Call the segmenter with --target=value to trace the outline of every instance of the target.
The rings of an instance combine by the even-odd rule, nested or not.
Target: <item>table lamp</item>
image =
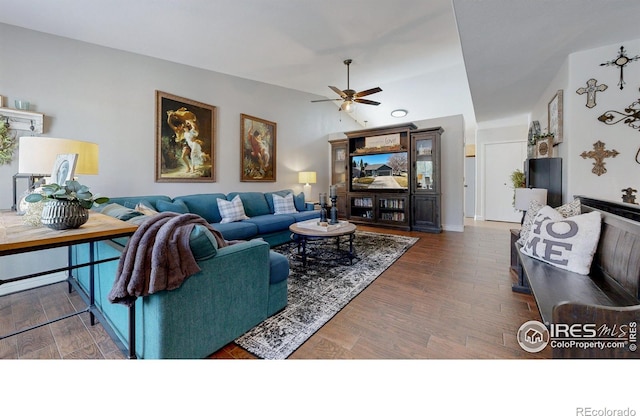
[[[69,139],[34,136],[19,137],[18,156],[18,172],[13,178],[13,205],[12,209],[16,210],[17,197],[16,182],[17,178],[29,178],[29,190],[33,189],[36,185],[35,181],[50,176],[58,154],[78,154],[77,162],[75,168],[75,174],[94,175],[98,174],[99,166],[99,145],[94,143]]]
[[[515,203],[514,205],[516,209],[523,211],[523,217],[522,215],[521,225],[523,223],[526,213],[530,206],[531,202],[535,200],[542,205],[546,205],[547,199],[547,189],[541,188],[515,188]]]
[[[311,200],[311,183],[316,183],[316,172],[312,171],[307,172],[299,172],[299,183],[304,183],[303,190],[306,202]]]

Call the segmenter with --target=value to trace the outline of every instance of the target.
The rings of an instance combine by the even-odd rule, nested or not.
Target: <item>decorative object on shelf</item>
[[[543,188],[529,188],[521,187],[515,189],[514,200],[514,207],[518,210],[522,211],[523,215],[521,221],[521,225],[523,224],[526,213],[529,209],[530,206],[533,201],[537,202],[542,206],[546,205],[547,201],[547,196],[548,190]]]
[[[63,185],[55,184],[44,185],[39,192],[35,192],[27,196],[25,200],[31,203],[37,203],[42,201],[46,201],[43,208],[41,221],[43,225],[56,230],[60,230],[78,228],[88,220],[89,216],[88,209],[95,204],[102,204],[108,202],[109,198],[92,195],[87,186],[83,185],[76,181],[70,180]]]
[[[586,93],[587,95],[586,107],[591,108],[596,107],[596,92],[600,92],[604,91],[609,87],[605,84],[597,85],[597,80],[592,78],[586,81],[587,87],[581,87],[576,90],[576,94],[582,95]]]
[[[636,197],[634,194],[638,191],[637,190],[630,187],[621,190],[624,192],[622,196],[622,201],[626,203],[637,204],[635,201]]]
[[[29,101],[21,100],[14,100],[14,105],[16,109],[20,110],[29,111],[30,107],[30,103]]]
[[[533,120],[530,124],[528,132],[527,153],[527,158],[531,158],[535,157],[535,149],[537,137],[541,134],[541,130],[539,121]]]
[[[554,136],[553,145],[555,145],[563,142],[563,90],[558,90],[554,96],[548,104],[548,132]]]
[[[618,56],[614,59],[600,64],[600,66],[616,66],[620,69],[620,73],[618,85],[621,91],[624,87],[625,82],[623,76],[623,68],[630,62],[636,61],[636,60],[640,59],[640,54],[630,58],[626,55],[626,51],[623,46],[621,46],[618,53]]]
[[[544,133],[536,137],[536,146],[535,144],[536,156],[537,158],[541,158],[552,157],[554,141],[554,133]]]
[[[180,97],[156,90],[156,182],[215,182],[216,112],[216,107],[211,105]]]
[[[276,143],[277,127],[276,123],[251,116],[241,113],[241,182],[276,182]]]
[[[307,171],[305,172],[299,172],[298,177],[298,182],[304,184],[303,189],[306,202],[311,200],[311,183],[316,183],[316,171]]]
[[[332,203],[330,211],[330,217],[329,224],[337,224],[338,222],[337,198],[337,186],[335,185],[331,185],[330,188],[330,199]]]
[[[583,159],[590,158],[594,159],[593,165],[592,172],[598,176],[600,176],[608,171],[607,170],[604,165],[605,165],[604,158],[615,157],[620,153],[616,150],[605,150],[605,143],[598,141],[592,145],[595,150],[589,151],[583,151],[580,155]]]

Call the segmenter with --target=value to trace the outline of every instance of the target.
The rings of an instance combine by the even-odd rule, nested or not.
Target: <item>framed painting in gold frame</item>
[[[214,106],[160,91],[156,91],[156,182],[215,182],[216,116],[216,107]]]
[[[241,165],[240,180],[243,182],[276,182],[276,153],[277,123],[247,115],[242,113],[240,118],[241,126]]]

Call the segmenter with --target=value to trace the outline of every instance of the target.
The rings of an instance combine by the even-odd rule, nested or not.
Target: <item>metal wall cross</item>
[[[626,56],[626,51],[622,45],[619,51],[618,57],[616,59],[600,64],[600,66],[612,66],[614,65],[619,67],[620,71],[620,77],[618,85],[622,91],[625,83],[623,77],[623,68],[630,62],[636,61],[636,60],[640,59],[640,55],[636,55],[635,57],[631,58]]]
[[[595,150],[589,151],[583,151],[580,156],[584,159],[591,158],[595,160],[593,164],[592,172],[598,176],[600,176],[608,171],[604,166],[605,165],[604,158],[615,157],[620,153],[616,150],[604,150],[605,143],[598,141],[592,145]]]
[[[608,86],[604,84],[597,85],[597,80],[592,78],[587,81],[587,87],[581,87],[576,90],[576,93],[580,95],[587,94],[587,98],[586,107],[591,108],[596,107],[596,92],[601,92],[607,90]]]

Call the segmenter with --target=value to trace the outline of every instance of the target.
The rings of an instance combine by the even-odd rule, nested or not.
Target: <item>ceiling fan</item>
[[[336,99],[327,99],[310,101],[313,102],[335,101],[344,100],[339,110],[349,112],[353,111],[354,103],[358,103],[372,105],[379,105],[379,102],[361,98],[362,97],[377,93],[382,91],[382,89],[378,87],[359,92],[350,89],[349,82],[349,67],[352,62],[352,59],[347,59],[343,62],[347,67],[347,89],[341,90],[334,86],[328,86],[342,98]]]

